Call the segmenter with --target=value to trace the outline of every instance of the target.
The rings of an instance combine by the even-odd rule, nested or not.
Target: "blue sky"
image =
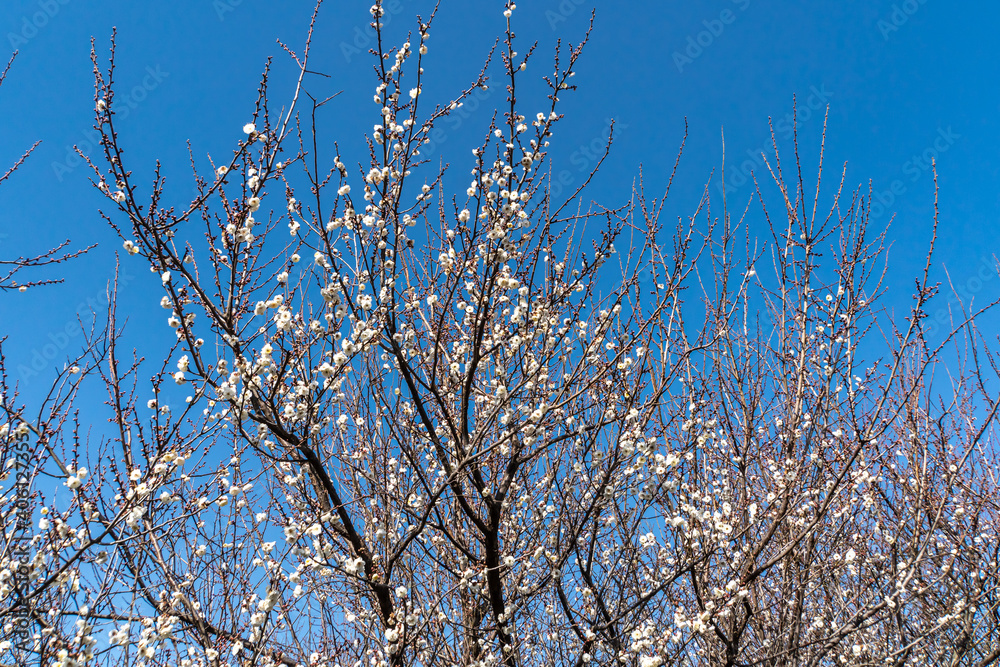
[[[769,148],[768,117],[774,120],[781,145],[788,147],[786,118],[798,96],[804,168],[814,170],[825,104],[830,103],[826,171],[831,187],[846,160],[848,188],[871,182],[887,204],[876,224],[887,224],[893,212],[889,305],[904,309],[930,236],[934,184],[925,159],[937,154],[942,214],[935,276],[944,279],[944,266],[979,304],[1000,297],[1000,279],[981,264],[996,251],[998,237],[1000,114],[1000,44],[993,35],[1000,6],[984,3],[947,3],[940,0],[849,0],[791,3],[774,0],[692,0],[631,6],[609,0],[524,1],[513,16],[521,50],[537,40],[534,72],[548,73],[556,40],[579,41],[595,8],[595,27],[575,80],[580,90],[565,97],[567,118],[553,141],[553,157],[575,179],[592,160],[587,146],[607,135],[608,118],[616,119],[616,146],[590,196],[610,204],[626,200],[641,163],[647,182],[659,189],[672,168],[687,118],[690,134],[669,210],[674,215],[692,212],[705,183],[721,164],[724,128],[729,183],[737,185],[749,157]],[[89,53],[92,36],[104,62],[113,25],[118,30],[118,100],[130,108],[118,125],[134,173],[150,175],[156,158],[163,161],[170,204],[186,204],[192,191],[186,141],[199,159],[230,152],[251,112],[265,59],[273,55],[272,99],[280,99],[294,84],[293,69],[275,39],[301,49],[312,8],[310,2],[278,3],[255,0],[178,0],[168,3],[67,0],[5,0],[0,7],[0,52],[20,51],[0,94],[0,165],[7,166],[35,141],[43,142],[24,166],[0,190],[0,250],[4,257],[41,251],[68,237],[77,246],[99,243],[97,250],[58,271],[68,283],[0,298],[0,332],[10,336],[6,351],[17,380],[17,364],[39,358],[51,369],[77,348],[81,338],[64,336],[83,303],[99,304],[120,245],[97,211],[107,205],[89,183],[87,170],[73,159],[72,145],[93,146],[93,79]],[[365,54],[368,3],[328,2],[320,12],[312,64],[330,78],[314,77],[308,86],[317,98],[344,91],[327,110],[324,125],[348,163],[364,159],[360,138],[378,118],[372,95],[371,58]],[[443,102],[474,78],[503,25],[501,2],[443,0],[431,39],[424,94]],[[130,266],[121,298],[132,333],[171,337],[162,325],[157,277]],[[494,93],[454,122],[434,152],[462,173],[502,94]],[[392,33],[402,35],[433,8],[423,0],[396,0],[386,4]],[[745,203],[753,186],[732,187],[729,200]],[[22,373],[25,388],[41,390],[45,382]]]

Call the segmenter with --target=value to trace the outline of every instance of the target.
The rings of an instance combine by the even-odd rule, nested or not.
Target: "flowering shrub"
[[[126,256],[160,275],[158,301],[177,344],[162,350],[150,342],[130,360],[113,300],[105,328],[55,381],[48,399],[29,410],[3,376],[3,439],[20,427],[36,434],[36,468],[60,479],[73,501],[58,503],[40,488],[30,581],[18,594],[10,580],[9,548],[0,564],[0,606],[30,611],[44,665],[581,665],[990,664],[999,646],[994,361],[971,320],[963,326],[971,352],[949,365],[949,395],[941,394],[942,349],[927,346],[921,319],[936,287],[919,278],[911,316],[900,326],[878,307],[885,236],[868,228],[868,202],[859,195],[841,206],[842,181],[827,213],[819,212],[799,167],[790,182],[778,161],[770,167],[778,208],[757,188],[772,235],[758,255],[741,256],[740,225],[704,199],[693,216],[670,227],[661,218],[664,200],[637,188],[623,207],[611,208],[551,197],[546,166],[582,45],[558,53],[545,100],[514,98],[532,55],[515,51],[513,2],[504,6],[503,83],[491,81],[488,67],[458,96],[434,107],[420,90],[432,21],[419,21],[412,41],[387,47],[378,2],[371,9],[377,39],[374,124],[365,156],[341,156],[314,149],[317,126],[297,120],[311,48],[294,57],[302,75],[291,100],[272,106],[266,77],[231,159],[198,167],[199,194],[184,211],[162,207],[166,184],[139,185],[124,161],[115,128],[114,49],[106,72],[96,63],[95,113],[103,154],[88,159]],[[451,177],[420,157],[433,129],[477,89],[506,84],[509,104],[465,163],[473,178],[450,196]],[[74,404],[80,392],[101,389],[112,412],[111,430],[82,429]],[[12,517],[14,496],[3,496],[4,517]]]

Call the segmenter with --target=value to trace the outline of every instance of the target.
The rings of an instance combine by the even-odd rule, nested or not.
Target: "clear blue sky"
[[[725,130],[729,180],[739,183],[741,162],[769,146],[768,117],[773,117],[785,146],[783,121],[796,94],[804,117],[808,102],[830,104],[826,173],[835,178],[847,159],[849,187],[872,181],[880,192],[894,188],[891,281],[900,288],[894,304],[904,306],[929,237],[934,185],[922,159],[936,151],[941,185],[942,228],[936,270],[974,288],[977,304],[1000,296],[1000,277],[977,282],[982,257],[996,252],[1000,201],[999,44],[995,34],[1000,5],[932,0],[824,0],[799,4],[772,0],[692,0],[635,4],[609,0],[523,1],[514,16],[521,51],[537,39],[534,72],[548,73],[556,40],[579,40],[596,5],[596,25],[575,80],[581,89],[566,98],[567,119],[555,138],[553,156],[572,173],[589,160],[585,146],[605,134],[607,118],[616,118],[619,141],[591,195],[609,203],[624,201],[641,162],[648,182],[659,184],[669,174],[687,117],[691,131],[673,199],[673,213],[690,213],[707,178],[721,164],[721,129]],[[21,51],[0,93],[0,165],[7,167],[36,139],[43,142],[17,175],[0,188],[0,251],[5,257],[41,251],[68,237],[75,245],[100,244],[90,255],[60,269],[68,284],[0,298],[0,332],[9,335],[10,370],[43,351],[49,368],[63,361],[80,340],[61,337],[79,305],[102,295],[120,245],[97,213],[106,203],[89,184],[87,170],[70,160],[74,143],[86,149],[93,119],[93,83],[89,53],[92,36],[103,61],[113,25],[118,28],[118,101],[130,104],[129,115],[118,122],[134,173],[150,175],[155,158],[163,160],[170,202],[181,206],[192,193],[186,141],[199,158],[231,151],[251,113],[260,72],[269,56],[275,56],[274,100],[291,88],[293,72],[275,39],[298,50],[303,42],[313,4],[239,0],[148,2],[61,0],[4,0],[0,5],[0,51]],[[317,98],[344,91],[326,114],[329,139],[339,141],[346,163],[364,159],[359,138],[376,120],[370,57],[363,53],[368,3],[328,2],[320,13],[313,67],[331,76],[309,84]],[[430,45],[425,93],[441,101],[472,80],[503,25],[501,2],[443,0]],[[130,317],[131,332],[155,331],[166,343],[157,278],[130,265],[122,306],[144,306]],[[472,140],[479,141],[500,92],[466,115],[435,151],[464,173]],[[392,32],[413,28],[416,13],[428,14],[433,5],[422,0],[388,2]],[[805,168],[813,170],[822,126],[821,109],[801,122]],[[41,390],[45,382],[25,376],[26,388]],[[751,186],[742,185],[731,196],[749,198]]]

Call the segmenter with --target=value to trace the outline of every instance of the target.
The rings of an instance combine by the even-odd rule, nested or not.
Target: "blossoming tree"
[[[70,242],[68,240],[38,255],[19,256],[15,258],[0,257],[0,292],[15,291],[24,292],[33,287],[55,284],[63,282],[56,278],[19,280],[15,277],[23,271],[59,264],[84,254],[95,246],[73,251],[66,249]],[[14,173],[29,157],[40,142],[35,142],[5,171],[0,176],[0,185],[11,178]],[[0,73],[0,85],[1,87],[17,55],[16,51]]]
[[[304,100],[313,24],[302,53],[288,51],[301,73],[292,98],[275,107],[264,75],[252,113],[230,158],[195,168],[199,193],[183,211],[161,205],[169,190],[158,171],[151,185],[135,182],[115,128],[114,47],[107,71],[96,61],[95,113],[103,153],[88,159],[125,257],[159,274],[164,325],[176,331],[175,345],[127,350],[115,300],[39,406],[26,403],[2,366],[3,438],[31,434],[37,474],[54,476],[73,493],[62,502],[36,484],[31,559],[13,563],[9,530],[0,575],[0,610],[28,614],[36,631],[28,647],[7,639],[3,655],[41,654],[43,664],[236,665],[870,665],[988,665],[1000,659],[995,435],[996,361],[970,313],[946,342],[965,341],[951,357],[922,334],[926,306],[936,290],[927,268],[915,284],[911,315],[900,323],[882,309],[885,233],[869,229],[866,197],[843,194],[843,176],[825,214],[818,207],[821,179],[806,183],[796,147],[794,177],[775,155],[753,198],[771,234],[756,247],[727,202],[700,196],[690,217],[668,225],[662,212],[670,184],[650,198],[641,182],[618,208],[583,203],[584,185],[562,202],[548,188],[549,150],[582,45],[557,52],[547,99],[524,99],[516,93],[535,49],[517,53],[508,3],[497,78],[492,62],[456,97],[438,105],[421,94],[422,64],[433,19],[418,20],[410,40],[391,47],[373,5],[376,120],[365,155],[341,156],[322,149],[314,111],[332,101]],[[467,187],[420,155],[433,130],[479,87],[505,85],[508,101],[480,145],[463,157],[473,176]],[[82,391],[104,392],[111,428],[87,430],[76,406]],[[5,526],[13,521],[17,498],[3,496]]]

